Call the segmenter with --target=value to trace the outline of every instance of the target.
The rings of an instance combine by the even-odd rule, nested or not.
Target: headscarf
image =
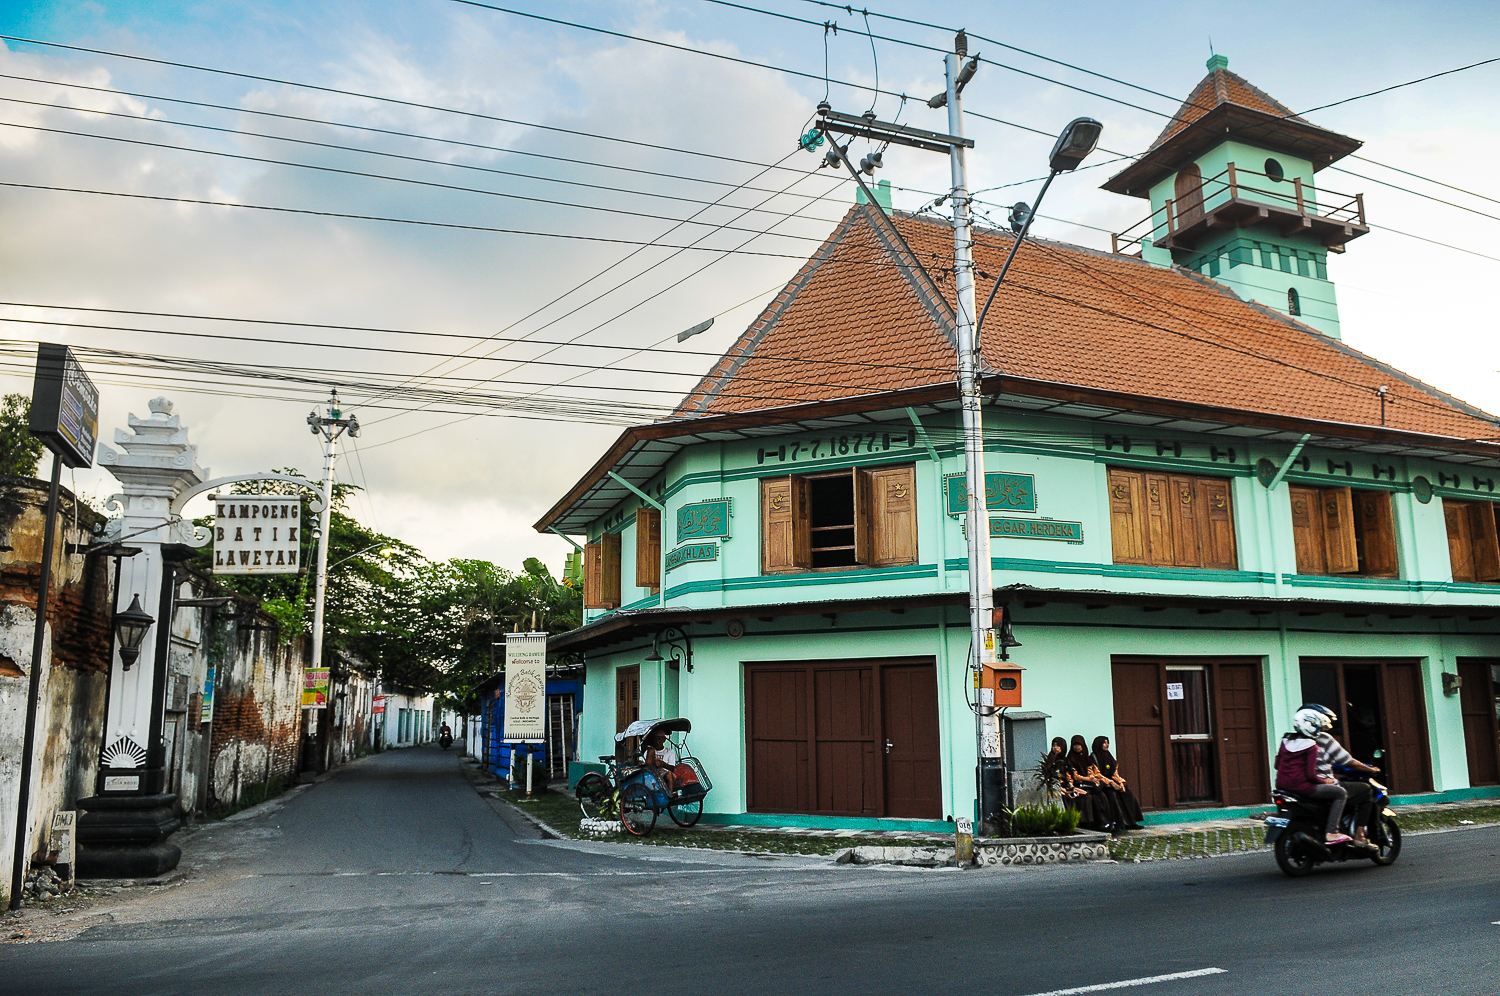
[[[1078,774],[1087,775],[1090,767],[1093,763],[1091,756],[1087,752],[1087,743],[1083,735],[1073,735],[1071,745],[1067,758],[1069,767]],[[1082,748],[1082,752],[1072,749],[1074,748]]]
[[[1094,738],[1092,755],[1095,763],[1106,777],[1114,777],[1117,769],[1117,761],[1110,751],[1103,746],[1109,741],[1108,737],[1101,735]]]
[[[1065,758],[1068,753],[1068,742],[1063,738],[1059,736],[1052,739],[1051,744],[1052,748],[1061,748],[1060,754]]]

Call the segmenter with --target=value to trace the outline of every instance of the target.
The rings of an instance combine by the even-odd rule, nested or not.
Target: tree
[[[4,395],[0,402],[0,475],[35,477],[44,451],[44,444],[29,432],[30,399],[25,395],[16,393]]]

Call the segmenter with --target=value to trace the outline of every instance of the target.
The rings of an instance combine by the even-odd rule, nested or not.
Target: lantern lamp
[[[124,611],[117,613],[114,619],[118,649],[123,669],[127,671],[133,666],[139,657],[141,645],[147,633],[156,620],[141,607],[138,593],[133,596],[132,604]]]

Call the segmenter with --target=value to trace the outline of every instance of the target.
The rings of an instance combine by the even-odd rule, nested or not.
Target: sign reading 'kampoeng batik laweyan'
[[[714,539],[729,540],[732,505],[730,498],[717,498],[683,505],[677,510],[676,527],[676,543]]]
[[[503,740],[514,743],[544,743],[546,738],[546,663],[547,633],[506,633]]]
[[[300,571],[301,500],[295,496],[212,496],[215,512],[213,531],[215,574],[294,574]]]

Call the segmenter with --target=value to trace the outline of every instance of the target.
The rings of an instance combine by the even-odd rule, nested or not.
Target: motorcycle
[[[1370,785],[1372,797],[1366,835],[1371,847],[1362,848],[1350,843],[1328,845],[1323,842],[1323,829],[1326,824],[1329,804],[1280,790],[1272,793],[1278,810],[1265,818],[1266,844],[1273,848],[1277,864],[1286,875],[1293,878],[1308,875],[1318,864],[1368,859],[1378,866],[1388,866],[1396,861],[1401,849],[1401,832],[1389,807],[1390,797],[1387,787],[1371,778],[1340,769],[1335,772],[1343,781],[1363,781]],[[1341,832],[1353,836],[1355,818],[1352,807],[1346,807],[1340,826]]]
[[[447,733],[439,735],[439,743],[442,749],[446,751],[453,744],[453,735]]]

